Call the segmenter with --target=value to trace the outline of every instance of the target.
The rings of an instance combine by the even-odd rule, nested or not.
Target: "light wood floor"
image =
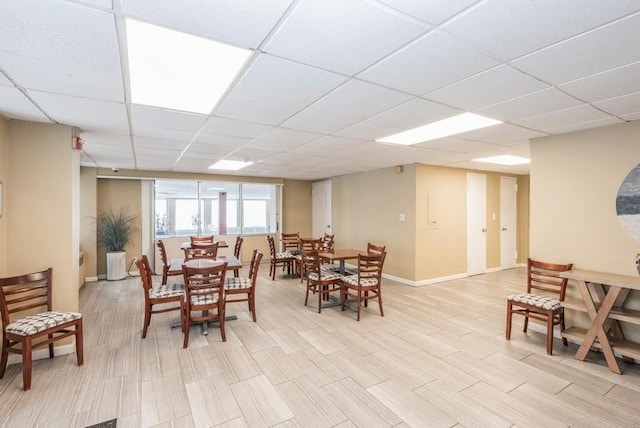
[[[328,308],[318,315],[315,304],[304,307],[304,288],[299,281],[285,278],[279,270],[275,283],[268,278],[268,264],[262,264],[258,288],[258,323],[251,322],[245,304],[228,305],[227,314],[237,314],[238,320],[227,322],[227,343],[222,343],[218,329],[210,328],[208,337],[199,334],[198,326],[193,326],[188,350],[182,350],[182,331],[168,327],[179,318],[177,312],[153,316],[147,339],[141,340],[143,298],[139,278],[86,284],[81,291],[81,308],[85,318],[85,365],[77,368],[74,354],[34,362],[33,390],[22,392],[21,365],[11,365],[0,383],[0,424],[9,427],[82,427],[117,417],[119,427],[389,427],[518,426],[631,427],[640,425],[640,368],[622,362],[623,376],[609,372],[601,354],[591,354],[587,363],[573,359],[576,345],[565,348],[556,339],[553,357],[545,354],[544,336],[532,331],[525,335],[521,332],[522,320],[516,316],[511,342],[504,341],[505,295],[523,289],[525,269],[516,269],[416,288],[385,280],[383,290],[385,317],[380,317],[375,301],[356,323],[354,312]]]

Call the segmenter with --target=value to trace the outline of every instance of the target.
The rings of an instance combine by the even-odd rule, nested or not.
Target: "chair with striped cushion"
[[[0,278],[0,311],[3,327],[2,355],[0,362],[0,379],[4,376],[8,360],[9,353],[22,354],[23,374],[23,387],[25,391],[31,389],[32,361],[32,350],[47,347],[49,351],[49,358],[54,358],[54,347],[52,343],[75,335],[75,347],[78,366],[83,365],[83,322],[81,313],[57,311],[52,311],[52,267],[47,270],[8,278]],[[19,318],[13,314],[19,314]]]
[[[301,254],[302,260],[302,270],[306,276],[306,285],[305,306],[307,305],[310,291],[318,294],[318,313],[321,313],[322,305],[322,301],[328,301],[331,293],[340,291],[340,284],[343,276],[341,274],[334,272],[329,269],[322,269],[317,249],[310,250],[312,251],[302,250]]]
[[[182,283],[176,283],[164,284],[157,286],[153,286],[151,269],[146,255],[142,255],[136,262],[139,270],[145,298],[145,314],[142,335],[143,340],[146,337],[152,314],[162,313],[172,311],[180,310],[180,302],[184,294],[184,287]],[[154,309],[154,305],[161,305],[159,309]]]
[[[241,258],[243,238],[242,236],[237,236],[234,247],[234,256],[241,262],[242,262]],[[234,277],[239,277],[239,268],[235,268],[237,269],[234,269]]]
[[[568,279],[559,277],[559,273],[572,269],[573,264],[556,264],[528,259],[527,270],[527,293],[513,294],[507,297],[506,339],[510,341],[512,322],[512,314],[524,315],[524,323],[523,332],[527,332],[529,318],[544,321],[547,327],[546,348],[547,354],[551,355],[553,347],[553,330],[555,325],[561,325],[561,330],[565,330],[564,309],[560,303],[564,301]],[[562,337],[564,347],[568,345],[567,339]]]
[[[244,302],[248,302],[249,311],[251,312],[253,321],[256,322],[255,292],[258,273],[263,254],[254,248],[250,264],[248,277],[226,277],[224,286],[225,290],[225,303]]]
[[[350,299],[356,302],[357,320],[360,320],[361,305],[368,306],[368,301],[374,299],[378,300],[381,317],[384,316],[382,303],[381,290],[382,281],[381,278],[384,261],[386,256],[386,251],[379,254],[374,254],[370,253],[366,255],[362,254],[358,256],[358,270],[357,274],[344,276],[342,279],[341,300],[341,309],[343,310]]]

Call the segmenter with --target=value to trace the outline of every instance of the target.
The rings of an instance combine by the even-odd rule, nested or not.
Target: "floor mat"
[[[117,424],[117,419],[113,419],[108,421],[107,421],[86,427],[87,428],[116,428]]]

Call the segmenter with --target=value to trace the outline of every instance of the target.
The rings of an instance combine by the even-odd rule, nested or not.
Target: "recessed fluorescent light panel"
[[[465,113],[435,122],[416,128],[375,140],[377,142],[409,145],[428,141],[482,128],[502,123],[503,122],[471,113]]]
[[[502,155],[498,156],[473,159],[473,161],[478,162],[490,163],[510,166],[515,165],[529,164],[531,159],[518,156],[510,155]]]
[[[241,169],[254,163],[252,162],[237,161],[229,160],[220,160],[209,167],[209,169],[225,170],[236,171]]]
[[[209,114],[228,88],[251,54],[249,50],[237,48],[210,40],[129,19],[126,19],[126,29],[130,84],[132,103],[204,114]]]

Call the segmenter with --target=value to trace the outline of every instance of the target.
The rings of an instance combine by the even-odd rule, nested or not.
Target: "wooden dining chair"
[[[306,272],[305,265],[302,258],[302,252],[306,251],[307,252],[320,251],[323,242],[321,238],[315,239],[304,238],[300,240],[300,249],[301,253],[294,255],[294,276],[300,276],[300,282],[302,283],[306,277]]]
[[[254,248],[250,264],[248,277],[226,277],[224,285],[225,291],[225,303],[248,302],[248,306],[249,310],[252,315],[253,322],[256,322],[256,316],[255,293],[258,273],[263,254]]]
[[[214,242],[214,237],[215,236],[212,235],[208,236],[192,236],[190,237],[190,241],[192,244],[196,244],[200,245],[201,244],[213,244]]]
[[[0,378],[3,378],[7,366],[9,353],[22,354],[23,386],[24,391],[31,389],[32,365],[32,351],[39,348],[48,347],[49,351],[49,359],[54,357],[54,342],[70,337],[75,335],[75,348],[78,367],[83,365],[83,320],[81,312],[52,311],[52,267],[46,270],[13,277],[0,278],[0,314],[3,326],[2,337],[2,353],[0,361]]]
[[[142,334],[143,339],[146,337],[152,314],[161,313],[180,310],[180,303],[184,295],[184,284],[180,283],[163,284],[159,286],[153,286],[152,273],[147,256],[143,254],[136,262],[139,271],[143,289],[145,306],[144,313],[144,318]]]
[[[283,252],[286,251],[292,251],[296,254],[300,249],[300,235],[298,231],[294,233],[281,233],[281,240],[283,245],[282,248]]]
[[[553,331],[555,325],[561,325],[561,331],[565,329],[564,309],[561,304],[565,297],[568,279],[560,277],[559,273],[573,269],[573,264],[558,264],[533,260],[529,258],[527,264],[527,293],[512,294],[507,297],[506,328],[506,340],[510,340],[512,324],[512,315],[517,314],[524,317],[523,332],[527,332],[529,319],[544,321],[547,327],[546,350],[548,355],[552,355],[553,345]],[[562,341],[564,346],[568,345],[567,339],[563,337]]]
[[[379,254],[370,253],[366,255],[362,254],[358,255],[358,270],[357,274],[344,276],[341,283],[341,310],[343,310],[350,299],[356,302],[357,318],[358,322],[360,319],[361,306],[368,307],[368,300],[377,299],[379,304],[380,315],[384,317],[381,292],[383,264],[386,256],[386,252]]]
[[[218,248],[218,243],[208,245],[199,245],[196,247],[188,248],[184,248],[185,261],[197,258],[204,258],[216,260],[217,256]]]
[[[243,237],[239,235],[236,239],[234,247],[234,255],[241,263],[241,253],[243,241]],[[237,268],[233,270],[234,274],[234,277],[238,278],[239,276],[239,272],[240,268]]]
[[[381,254],[386,253],[386,246],[382,246],[374,244],[369,242],[367,245],[367,252],[371,254]]]
[[[158,239],[156,244],[159,250],[160,255],[163,267],[162,284],[167,284],[168,278],[170,276],[182,276],[182,264],[185,260],[183,259],[176,258],[169,261],[164,243],[161,239]]]
[[[341,274],[334,272],[328,269],[323,269],[318,254],[317,248],[309,251],[303,249],[301,255],[306,275],[306,283],[305,306],[308,304],[309,292],[318,293],[318,313],[321,313],[322,305],[322,301],[328,301],[331,293],[336,292],[340,292],[341,288],[341,281],[343,277]]]
[[[200,268],[183,265],[185,289],[185,295],[181,302],[182,306],[181,310],[182,328],[184,336],[183,348],[187,348],[188,344],[191,323],[202,323],[206,324],[211,321],[218,321],[221,333],[222,341],[226,341],[225,326],[225,310],[224,287],[227,266],[227,262],[213,265],[213,266]]]
[[[276,270],[278,266],[282,266],[283,268],[287,268],[288,274],[291,274],[293,265],[294,256],[288,251],[281,252],[277,252],[275,244],[275,240],[273,236],[267,235],[267,238],[270,251],[270,275],[273,281],[275,277]]]

